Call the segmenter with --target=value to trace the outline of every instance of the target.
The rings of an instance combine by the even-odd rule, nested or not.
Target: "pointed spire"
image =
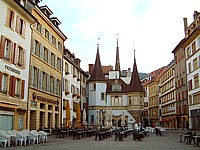
[[[134,62],[132,75],[129,87],[128,92],[144,92],[144,90],[141,83],[138,72],[137,67],[135,55],[135,49],[134,51]]]
[[[116,58],[115,69],[116,71],[120,71],[120,66],[119,53],[118,41],[118,37],[117,39],[117,43],[116,52]],[[117,35],[118,35],[118,34],[117,33]]]
[[[102,68],[101,63],[99,52],[99,44],[97,44],[97,50],[95,63],[91,76],[90,81],[94,81],[105,80],[105,76],[104,76]]]

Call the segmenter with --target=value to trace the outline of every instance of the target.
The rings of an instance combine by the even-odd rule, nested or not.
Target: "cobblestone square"
[[[157,136],[154,134],[149,134],[141,141],[133,141],[132,138],[132,134],[127,137],[122,141],[115,141],[115,137],[114,135],[110,138],[105,139],[101,141],[95,141],[95,137],[94,136],[85,138],[80,138],[82,139],[76,140],[72,139],[72,137],[62,138],[58,138],[54,135],[48,137],[48,142],[39,144],[23,146],[22,147],[18,146],[5,149],[14,150],[21,149],[19,150],[27,149],[32,150],[30,149],[39,150],[47,150],[45,149],[52,150],[104,150],[155,150],[199,150],[200,148],[193,145],[193,142],[191,145],[187,145],[184,143],[179,143],[180,138],[178,134],[182,133],[183,134],[187,132],[186,130],[167,130],[165,134],[162,136]]]

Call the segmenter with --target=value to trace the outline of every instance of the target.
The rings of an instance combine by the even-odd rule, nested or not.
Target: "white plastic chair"
[[[16,132],[16,144],[17,146],[19,141],[20,142],[20,146],[22,146],[24,141],[24,145],[25,147],[26,145],[27,136],[21,132]]]
[[[34,145],[35,141],[38,145],[38,135],[37,131],[33,130],[29,132],[29,144],[32,140]]]
[[[47,142],[47,135],[49,134],[43,131],[39,131],[38,133],[40,134],[39,137],[42,142]]]
[[[4,149],[7,145],[7,143],[9,148],[10,146],[10,144],[11,136],[5,132],[1,130],[0,133],[0,143],[4,143]]]

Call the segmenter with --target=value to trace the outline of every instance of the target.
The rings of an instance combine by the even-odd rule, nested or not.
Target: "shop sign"
[[[5,65],[5,69],[9,70],[10,71],[20,75],[20,71],[16,69],[9,66]]]
[[[53,100],[45,97],[39,96],[37,96],[37,95],[34,91],[32,95],[33,96],[33,100],[37,100],[50,103],[57,104],[58,105],[59,104],[59,100],[55,101],[57,100]]]
[[[0,115],[14,115],[14,112],[6,111],[1,111],[0,109]]]

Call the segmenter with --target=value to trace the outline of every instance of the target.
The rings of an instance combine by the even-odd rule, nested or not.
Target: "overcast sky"
[[[136,50],[136,57],[138,69],[139,72],[149,73],[163,66],[166,66],[173,58],[172,51],[182,38],[184,38],[184,33],[183,18],[186,17],[189,25],[193,20],[193,11],[200,11],[200,0],[43,0],[39,5],[47,5],[53,12],[52,16],[57,17],[61,22],[60,28],[68,38],[64,45],[78,58],[81,59],[81,67],[84,71],[88,71],[88,64],[92,64],[95,62],[97,43],[100,43],[100,56],[102,65],[110,65],[115,66],[116,50],[116,39],[119,38],[119,49],[121,68],[123,70],[132,69],[133,65],[134,49]]]

